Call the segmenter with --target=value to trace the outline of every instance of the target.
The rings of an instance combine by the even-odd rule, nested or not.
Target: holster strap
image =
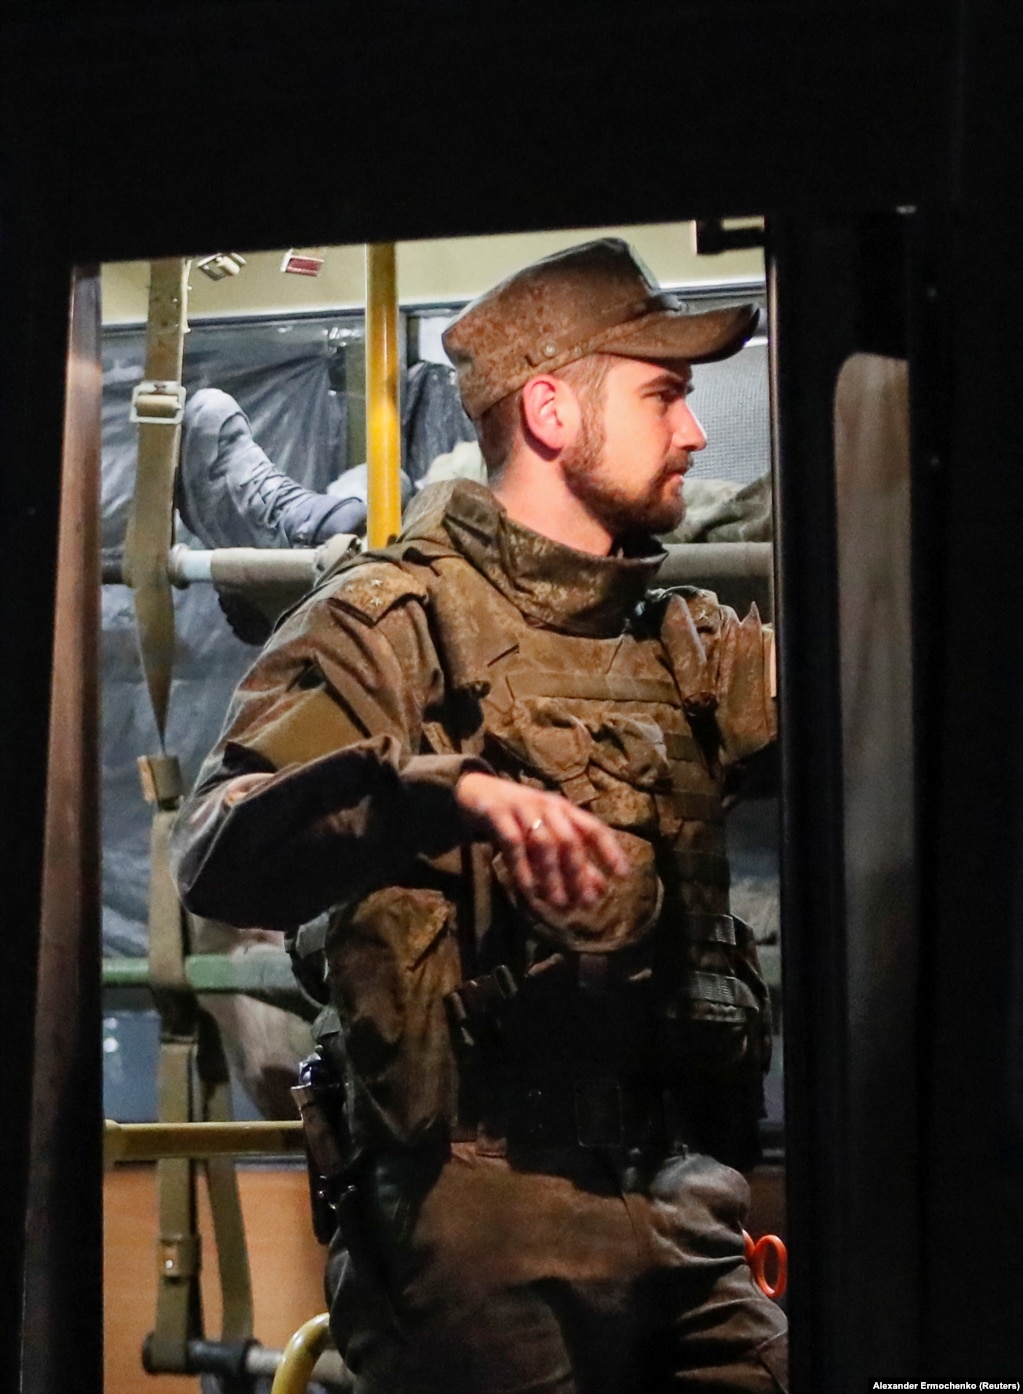
[[[471,1047],[477,1043],[478,1032],[493,1016],[499,1004],[515,996],[518,990],[517,981],[509,968],[499,963],[489,974],[466,980],[444,998],[451,1025],[462,1046]]]

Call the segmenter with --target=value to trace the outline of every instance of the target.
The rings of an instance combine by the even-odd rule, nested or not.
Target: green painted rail
[[[240,993],[287,1005],[306,1002],[293,976],[290,959],[286,953],[270,950],[232,954],[197,954],[188,956],[184,962],[188,983],[196,993],[224,994]],[[145,988],[149,986],[149,964],[146,958],[104,958],[102,965],[102,982],[104,987],[125,988]]]

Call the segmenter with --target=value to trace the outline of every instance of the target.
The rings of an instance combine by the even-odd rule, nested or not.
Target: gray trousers
[[[362,1197],[362,1233],[373,1241],[359,1263],[338,1244],[327,1268],[334,1336],[362,1394],[645,1394],[649,1391],[737,1391],[776,1394],[787,1389],[787,1326],[783,1314],[754,1284],[743,1256],[742,1228],[750,1196],[743,1176],[706,1156],[693,1154],[654,1161],[577,1148],[550,1149],[507,1159],[478,1154],[472,1144],[454,1144],[451,1156],[424,1170],[410,1154],[382,1156],[367,1172]]]

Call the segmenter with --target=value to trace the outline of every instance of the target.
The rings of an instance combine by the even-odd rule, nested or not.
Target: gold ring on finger
[[[531,835],[537,831],[543,825],[544,821],[542,817],[538,817],[528,828],[527,835]]]

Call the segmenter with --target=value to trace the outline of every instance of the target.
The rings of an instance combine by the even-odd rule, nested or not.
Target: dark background
[[[37,1057],[34,1025],[55,547],[70,276],[73,265],[231,246],[273,247],[766,213],[776,296],[776,381],[782,442],[783,718],[805,735],[786,744],[787,1012],[821,1067],[790,1073],[788,1152],[795,1394],[844,1394],[880,1379],[1021,1379],[1023,968],[1019,934],[1023,651],[1023,571],[1018,556],[1023,480],[1021,197],[1023,17],[992,0],[867,3],[734,0],[530,7],[463,3],[79,4],[9,4],[3,30],[0,172],[0,794],[3,816],[0,1120],[4,1141],[0,1310],[6,1319],[0,1387],[18,1389],[24,1340],[50,1343],[63,1389],[99,1389],[99,1059],[77,1074],[95,1085],[62,1095],[61,1062]],[[827,468],[834,374],[844,355],[875,343],[909,352],[913,372],[919,993],[905,1037],[914,1053],[912,1098],[886,1097],[868,1114],[848,1109],[844,1093],[856,1044],[843,1014],[841,815],[831,479]],[[29,1113],[40,1090],[56,1095],[67,1217],[46,1310],[23,1317]],[[905,1176],[917,1201],[912,1216],[877,1205],[848,1204],[838,1163],[856,1137],[910,1104],[918,1121],[915,1147],[882,1163]],[[900,236],[884,234],[896,207],[917,210]],[[81,1042],[99,1041],[98,1022],[82,1018]]]

